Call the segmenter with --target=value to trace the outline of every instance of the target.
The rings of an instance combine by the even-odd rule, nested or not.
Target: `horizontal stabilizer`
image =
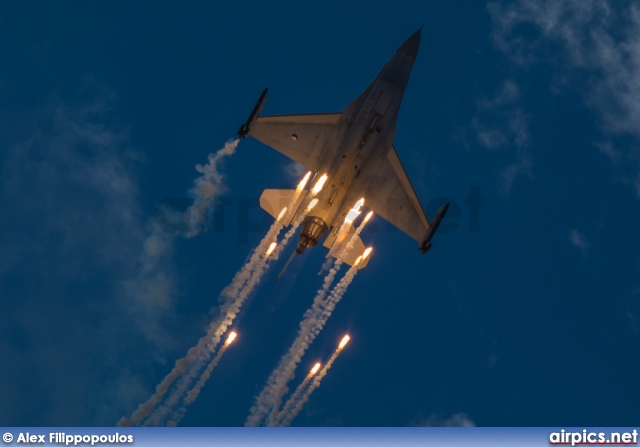
[[[291,209],[287,209],[286,213],[281,219],[282,224],[285,226],[289,226],[297,214],[299,214],[300,208],[308,192],[305,190],[298,192],[294,189],[265,189],[260,198],[260,206],[263,209],[273,217],[277,219],[284,208],[289,206],[295,198],[295,202]]]
[[[348,231],[332,231],[327,237],[323,245],[329,249],[329,254],[335,258],[341,257],[342,261],[351,266],[353,266],[359,256],[363,255],[366,248],[359,235],[354,238],[355,228],[353,225],[349,225]],[[362,270],[368,264],[369,256],[358,264],[358,268]],[[349,248],[346,247],[353,237],[353,247]]]

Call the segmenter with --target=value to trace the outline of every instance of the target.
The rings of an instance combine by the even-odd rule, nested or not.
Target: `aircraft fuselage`
[[[393,144],[396,128],[397,116],[419,46],[420,31],[416,31],[400,48],[360,96],[347,106],[324,146],[323,153],[334,155],[324,160],[319,171],[319,176],[326,172],[328,179],[324,187],[317,195],[318,203],[305,218],[298,248],[298,252],[316,245],[323,236],[333,227],[340,224],[346,214],[363,194],[367,187],[371,177],[370,173],[374,172],[386,157]],[[338,147],[337,151],[329,149]]]

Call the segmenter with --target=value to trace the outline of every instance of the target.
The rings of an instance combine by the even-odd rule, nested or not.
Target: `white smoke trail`
[[[331,262],[332,256],[327,254],[327,259],[320,270],[328,270],[329,274],[325,277],[322,289],[317,293],[324,298],[336,275],[344,261],[343,260],[349,250],[353,249],[356,241],[371,217],[373,213],[369,213],[369,215],[362,221],[348,241],[341,249],[336,258],[333,258],[333,265]],[[351,223],[345,219],[339,231],[346,231]]]
[[[351,236],[349,240],[342,248],[339,253],[337,259],[327,253],[327,258],[324,263],[321,270],[328,269],[329,273],[325,277],[321,287],[318,291],[313,301],[312,308],[314,312],[321,312],[321,307],[327,304],[322,301],[326,295],[341,267],[344,262],[343,260],[347,252],[353,248],[358,237],[373,214],[374,213],[370,213],[360,224],[356,230]],[[346,231],[348,226],[352,224],[345,219],[340,228],[340,231]]]
[[[303,406],[308,400],[313,391],[319,386],[321,381],[327,373],[330,368],[341,352],[342,348],[338,348],[333,354],[329,360],[320,371],[313,379],[310,386],[306,390],[299,398],[294,408],[288,413],[283,412],[284,416],[278,425],[283,427],[288,426],[295,417],[296,417]]]
[[[358,227],[347,243],[342,247],[336,258],[329,254],[322,267],[321,270],[328,270],[328,274],[324,278],[322,287],[318,291],[314,301],[313,307],[315,311],[319,310],[318,306],[323,303],[321,301],[325,297],[336,276],[340,269],[347,252],[353,248],[357,239],[361,233],[371,216],[368,216]],[[347,231],[347,230],[351,223],[345,219],[340,228],[339,232]]]
[[[318,271],[318,276],[321,276],[329,272],[334,263],[334,258],[331,256],[327,256],[321,267],[319,273]]]
[[[299,226],[310,209],[306,207],[301,214],[292,224],[280,243],[269,257],[265,259],[264,254],[270,242],[276,239],[283,227],[278,220],[274,223],[253,254],[250,260],[241,271],[237,273],[230,285],[222,291],[223,298],[230,300],[230,309],[226,312],[227,318],[217,325],[218,329],[208,345],[208,353],[214,352],[221,337],[238,313],[244,302],[259,283],[272,261],[278,260],[281,252],[295,234]],[[160,409],[154,417],[150,417],[144,425],[158,425],[185,392],[206,359],[205,357],[195,364],[191,373],[183,377],[172,394],[167,400],[166,404]],[[291,209],[298,197],[300,191],[297,191],[286,208]],[[209,375],[204,378],[206,370],[201,377],[199,382],[208,380]]]
[[[331,292],[328,298],[320,304],[314,303],[314,308],[316,324],[311,326],[308,336],[310,341],[305,348],[305,352],[308,347],[319,334],[335,309],[336,306],[348,289],[358,271],[357,267],[352,267],[347,272],[343,278],[338,283]],[[274,424],[274,419],[277,415],[277,409],[281,400],[277,400],[269,416],[268,424]],[[279,399],[287,392],[286,384],[294,377],[292,373],[284,384],[285,386],[279,397]],[[296,365],[292,365],[294,371]],[[301,357],[304,353],[303,350]]]
[[[282,397],[287,391],[286,385],[293,375],[296,366],[299,362],[307,348],[313,340],[311,333],[313,328],[317,323],[317,313],[316,308],[320,309],[322,302],[322,298],[316,297],[311,308],[307,310],[301,322],[297,337],[286,354],[282,357],[277,366],[271,374],[265,386],[257,397],[256,402],[250,411],[250,414],[245,423],[246,426],[258,426],[267,414],[272,410],[278,410]]]
[[[328,270],[328,274],[324,278],[322,287],[318,291],[313,303],[313,309],[319,313],[322,302],[335,278],[340,269],[347,252],[353,248],[357,239],[372,215],[370,212],[369,215],[363,220],[349,240],[341,249],[337,257],[335,259],[329,253],[321,269],[322,270]],[[339,231],[346,231],[348,226],[352,224],[345,219]]]
[[[271,262],[277,260],[282,250],[294,234],[308,211],[295,221],[279,245],[269,258],[262,258],[270,241],[275,240],[282,227],[276,220],[258,247],[247,265],[249,274],[245,284],[238,288],[232,282],[231,287],[227,287],[224,293],[229,297],[235,296],[226,313],[226,318],[221,322],[217,324],[217,329],[203,354],[195,362],[190,372],[183,376],[165,404],[149,417],[145,424],[152,426],[160,425],[185,393],[195,378],[197,373],[208,359],[208,355],[214,352],[222,336],[239,312],[242,305],[259,283],[269,267]],[[236,275],[242,279],[245,275]]]
[[[136,409],[130,418],[123,418],[118,422],[119,426],[137,425],[146,417],[148,417],[176,379],[183,373],[190,364],[194,362],[210,343],[215,349],[223,332],[219,331],[224,325],[224,331],[233,319],[242,303],[238,300],[240,292],[252,277],[252,273],[266,249],[266,245],[280,230],[280,222],[274,222],[267,234],[255,250],[249,260],[235,275],[230,285],[225,288],[221,294],[222,297],[235,298],[224,305],[220,316],[209,325],[206,335],[201,338],[195,346],[189,349],[186,356],[176,361],[174,367],[156,388],[156,392],[145,402]]]
[[[318,332],[323,328],[324,322],[319,321],[318,317],[323,315],[324,299],[343,262],[339,256],[324,279],[322,287],[318,290],[311,306],[305,313],[298,331],[298,336],[294,341],[289,350],[280,360],[276,368],[269,377],[267,383],[258,396],[245,423],[246,426],[258,426],[269,412],[269,419],[266,425],[272,425],[278,413],[282,397],[288,391],[287,384],[293,377],[296,367],[307,349],[317,335],[313,328],[319,326]],[[346,230],[348,224],[345,219],[340,230]],[[349,242],[355,241],[355,237],[352,237]],[[341,252],[346,250],[346,246]]]
[[[187,392],[186,396],[183,400],[181,405],[174,413],[167,424],[169,426],[176,426],[182,419],[186,413],[187,406],[191,404],[198,396],[201,389],[209,378],[212,372],[218,364],[223,355],[226,351],[229,345],[224,345],[210,362],[205,370],[200,377],[198,381],[191,390]]]
[[[147,338],[159,344],[166,344],[166,334],[160,326],[158,317],[164,314],[171,305],[175,290],[173,273],[170,267],[173,243],[177,234],[193,236],[206,228],[213,200],[225,190],[224,179],[220,172],[220,166],[224,158],[233,154],[238,144],[238,140],[230,140],[219,150],[209,155],[207,165],[196,165],[195,170],[202,174],[194,182],[194,186],[189,192],[193,200],[186,211],[176,212],[170,208],[159,206],[154,224],[149,224],[138,264],[139,268],[133,271],[131,276],[122,283],[123,291],[130,302],[130,309],[136,313],[143,309],[146,317],[139,325]]]
[[[335,308],[335,307],[344,295],[358,272],[358,267],[351,267],[344,276],[338,283],[331,292],[329,296],[323,304],[318,320],[326,322]],[[316,331],[315,336],[322,330],[322,325],[313,329]]]
[[[289,412],[294,404],[298,400],[309,383],[313,379],[314,373],[309,373],[302,382],[296,389],[292,394],[289,399],[286,403],[281,411],[277,413],[270,424],[270,426],[278,426],[283,419]]]
[[[222,356],[228,347],[228,345],[224,345],[220,350],[214,358],[209,364],[203,373],[195,386],[187,394],[184,400],[185,404],[190,404],[198,397],[200,390],[205,383],[209,378],[213,370],[219,362]]]
[[[306,210],[301,213],[300,217],[293,222],[292,226],[285,234],[280,244],[275,249],[273,254],[277,257],[295,234],[298,228],[304,219],[309,210]]]
[[[191,237],[199,233],[206,224],[212,201],[224,190],[223,176],[219,172],[219,164],[222,159],[234,153],[239,141],[239,139],[228,141],[225,146],[214,154],[210,154],[206,165],[196,165],[196,170],[203,175],[194,180],[194,187],[189,191],[195,200],[188,210],[189,224],[187,235]],[[172,371],[156,388],[156,392],[150,399],[139,406],[129,419],[122,417],[117,425],[131,425],[139,423],[143,418],[147,416],[160,401],[162,397],[175,378],[183,371],[190,362],[191,357],[189,353],[186,357],[177,361]],[[157,256],[164,253],[162,250],[155,250],[143,260],[143,274],[153,274],[155,270],[153,266]],[[145,250],[153,242],[159,239],[160,234],[154,234],[145,241]],[[128,284],[129,288],[134,288],[140,281]],[[140,293],[145,292],[138,287],[135,292]]]
[[[189,388],[197,374],[207,361],[209,356],[214,352],[220,342],[222,336],[235,319],[244,303],[261,280],[271,260],[278,260],[278,253],[274,253],[265,260],[264,255],[269,244],[275,239],[282,228],[281,222],[275,221],[248,261],[234,277],[231,283],[222,291],[220,299],[226,301],[222,308],[221,315],[210,324],[206,335],[201,338],[195,347],[191,348],[183,359],[178,360],[169,375],[161,382],[162,386],[148,402],[154,402],[152,407],[147,406],[145,413],[140,414],[133,423],[137,425],[144,417],[149,416],[144,424],[154,426],[160,424],[172,410]],[[161,400],[171,385],[193,362],[187,374],[183,376],[169,397],[164,405],[151,414],[155,407]]]
[[[270,376],[265,386],[256,399],[256,404],[250,409],[250,414],[245,422],[245,426],[258,426],[268,414],[267,426],[273,424],[278,412],[283,396],[288,391],[287,384],[293,377],[297,366],[307,349],[323,328],[335,307],[344,294],[358,271],[357,267],[352,267],[337,285],[325,302],[324,297],[329,286],[337,271],[335,266],[326,278],[322,287],[318,292],[310,308],[306,311],[300,324],[297,337],[287,352],[282,358]]]
[[[334,258],[333,263],[333,268],[329,262],[333,256],[327,254],[327,261],[323,264],[322,269],[329,269],[329,272],[323,282],[323,287],[318,291],[317,298],[324,298],[336,275],[340,269],[347,252],[353,248],[357,239],[372,215],[371,213],[363,220],[349,240],[342,248],[339,253],[337,258]],[[341,227],[340,231],[346,230],[350,223],[345,219]]]
[[[288,243],[309,210],[305,209],[301,216],[296,220],[272,255],[268,259],[263,258],[269,244],[276,239],[282,228],[280,221],[276,220],[244,266],[237,272],[232,281],[221,293],[219,299],[225,303],[218,318],[210,324],[206,334],[198,341],[197,345],[189,349],[186,356],[176,362],[173,369],[161,382],[156,388],[156,393],[147,401],[139,406],[130,418],[123,418],[118,422],[118,426],[125,426],[136,425],[146,418],[145,425],[158,425],[177,403],[186,391],[198,372],[207,361],[218,345],[222,336],[238,314],[243,304],[258,284],[269,266],[271,260],[277,260],[284,246]],[[165,404],[154,412],[155,409],[176,379],[183,374],[189,366],[191,371],[182,378]],[[288,208],[291,209],[294,203],[290,203]]]
[[[291,227],[285,234],[282,240],[275,249],[272,255],[274,259],[278,259],[281,253],[288,244],[297,231],[297,230],[302,223],[304,219],[311,209],[308,205],[300,214],[298,218],[293,222]],[[295,195],[290,204],[291,206],[298,199]]]
[[[182,377],[169,397],[164,405],[151,415],[145,425],[155,426],[160,425],[162,422],[186,393],[198,372],[207,361],[212,352],[214,352],[221,339],[222,334],[226,331],[240,311],[241,307],[261,280],[268,267],[268,261],[277,259],[277,253],[274,253],[267,261],[260,264],[252,271],[251,276],[244,287],[240,290],[235,300],[231,302],[225,318],[219,323],[215,332],[207,346],[207,350],[201,353],[194,363],[189,372]]]
[[[223,191],[224,180],[219,171],[219,163],[223,158],[233,154],[239,142],[239,139],[227,141],[224,147],[215,153],[208,156],[208,162],[205,166],[200,164],[196,165],[196,170],[203,175],[199,177],[194,181],[194,187],[189,191],[194,199],[194,203],[187,209],[189,220],[189,227],[186,236],[192,237],[200,233],[205,229],[213,200]]]
[[[366,225],[373,215],[373,212],[370,212],[360,224],[356,229],[354,233],[350,238],[348,242],[341,250],[337,259],[338,260],[342,259],[346,254],[349,250],[353,249],[356,241],[360,235]],[[343,226],[348,225],[346,219]],[[341,230],[342,232],[342,226]]]

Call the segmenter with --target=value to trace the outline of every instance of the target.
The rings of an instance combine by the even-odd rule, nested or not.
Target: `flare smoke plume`
[[[266,425],[272,425],[276,423],[279,416],[279,409],[283,396],[288,391],[287,384],[293,377],[297,366],[307,349],[323,328],[331,314],[353,280],[358,270],[356,266],[352,267],[335,287],[325,302],[324,296],[337,272],[335,264],[314,299],[312,306],[305,313],[300,325],[297,337],[287,352],[281,359],[276,368],[270,376],[265,386],[256,399],[256,404],[250,409],[250,414],[245,422],[245,426],[258,426],[268,414]]]
[[[276,220],[243,267],[237,272],[232,281],[221,293],[219,299],[222,303],[220,315],[209,325],[206,333],[195,346],[189,349],[185,357],[177,361],[169,374],[162,380],[149,400],[141,404],[130,418],[123,418],[117,423],[121,426],[139,425],[144,419],[144,425],[161,425],[173,412],[179,420],[184,414],[186,405],[193,401],[204,384],[225,350],[226,346],[222,348],[204,372],[193,389],[191,387],[198,373],[210,359],[217,348],[222,337],[239,313],[244,303],[260,282],[271,262],[277,260],[282,249],[293,235],[304,217],[304,212],[302,217],[296,220],[276,249],[267,257],[267,249],[277,238],[283,227],[280,220]],[[200,200],[194,201],[192,216],[203,216],[199,211],[208,209],[216,192],[221,190],[214,183],[223,180],[216,167],[217,162],[224,156],[232,154],[237,144],[237,140],[229,143],[215,155],[209,157],[209,163],[205,166],[200,166],[198,171],[204,174],[196,183],[195,191]],[[178,378],[180,379],[163,405],[156,408]],[[181,399],[185,400],[181,409],[176,409]],[[188,389],[196,392],[187,394]],[[289,203],[288,210],[293,205]]]
[[[287,405],[290,409],[293,405],[293,409],[288,413],[283,410],[279,424],[279,426],[288,426],[297,415],[315,389],[319,387],[321,381],[326,375],[328,371],[344,348],[344,346],[339,346],[329,360],[320,371],[318,374],[313,377],[313,380],[304,393],[299,396],[293,395]]]

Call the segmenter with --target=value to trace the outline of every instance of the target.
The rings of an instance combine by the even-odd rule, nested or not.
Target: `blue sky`
[[[396,148],[429,215],[446,198],[459,207],[458,217],[450,210],[448,231],[439,231],[429,254],[420,257],[415,242],[376,218],[362,238],[375,247],[371,263],[361,271],[301,364],[297,382],[316,360],[327,360],[342,334],[349,331],[352,340],[292,425],[309,426],[387,426],[432,425],[525,426],[632,426],[640,394],[640,274],[640,118],[640,10],[633,2],[594,0],[518,0],[511,2],[324,2],[320,5],[289,2],[243,2],[239,4],[97,4],[20,2],[0,6],[0,175],[0,356],[0,425],[111,425],[134,410],[204,332],[219,295],[262,237],[271,221],[256,205],[262,189],[295,186],[299,173],[286,157],[249,138],[223,163],[225,212],[211,215],[209,230],[189,239],[155,229],[158,203],[184,203],[198,174],[194,168],[233,137],[264,87],[271,92],[263,114],[339,112],[362,91],[400,44],[424,22],[421,45],[398,119]],[[233,326],[240,334],[182,421],[183,425],[242,426],[257,394],[294,338],[298,322],[322,282],[323,247],[297,258],[279,284],[272,283],[279,266],[272,269]],[[476,190],[482,199],[476,224],[466,200]]]

